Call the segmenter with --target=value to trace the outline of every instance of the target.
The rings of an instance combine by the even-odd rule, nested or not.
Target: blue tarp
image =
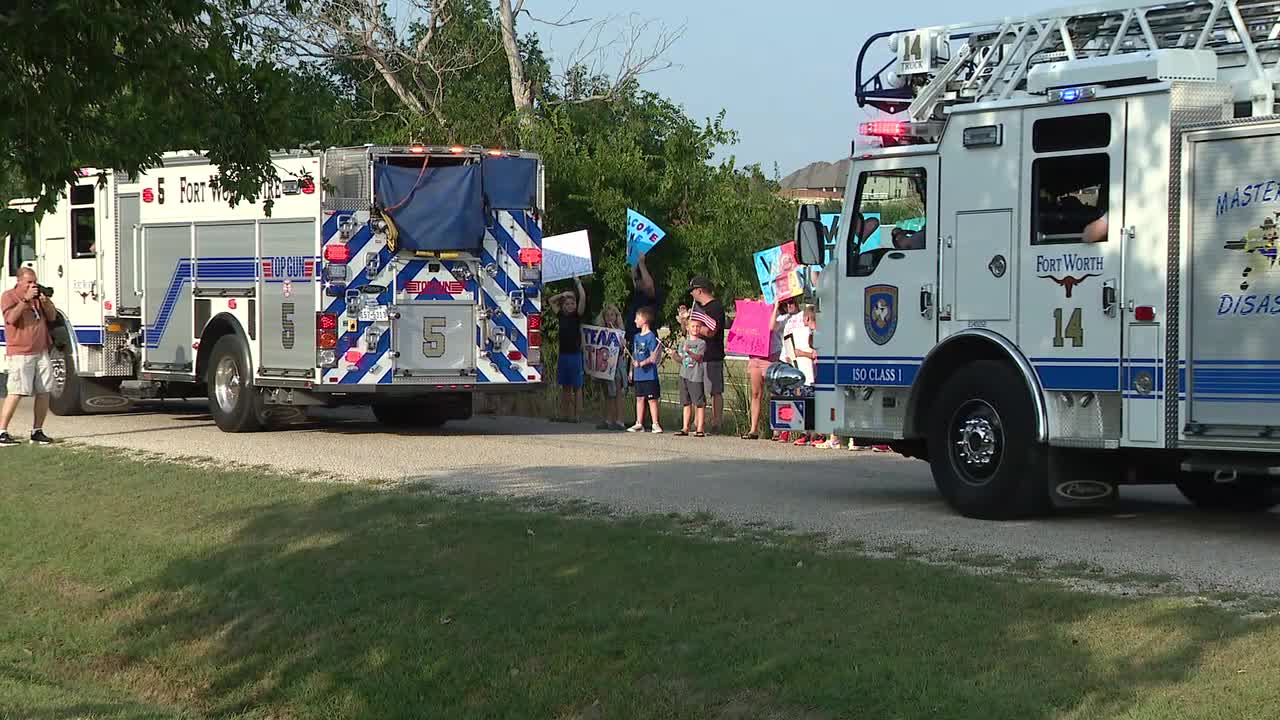
[[[476,165],[428,167],[424,171],[420,168],[395,166],[378,163],[374,165],[375,194],[378,204],[387,210],[398,230],[398,248],[411,251],[435,251],[476,250],[482,246],[485,230],[485,214],[481,188],[481,171]]]
[[[523,210],[537,207],[538,169],[538,161],[532,158],[510,157],[486,157],[481,160],[483,192],[487,208],[495,210]]]

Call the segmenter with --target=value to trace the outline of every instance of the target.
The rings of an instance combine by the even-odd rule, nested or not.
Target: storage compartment
[[[1280,267],[1276,262],[1280,232],[1280,181],[1275,180],[1275,158],[1280,156],[1280,126],[1269,124],[1243,130],[1222,130],[1196,139],[1190,153],[1192,206],[1189,278],[1190,323],[1187,384],[1189,407],[1188,435],[1265,439],[1280,428]]]

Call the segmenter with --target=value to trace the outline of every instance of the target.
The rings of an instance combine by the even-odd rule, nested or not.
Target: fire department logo
[[[899,292],[897,286],[885,285],[875,285],[864,289],[864,324],[869,338],[877,345],[885,345],[891,340],[897,330],[899,305],[898,300]]]
[[[441,281],[437,279],[429,280],[410,280],[405,282],[404,289],[406,293],[413,295],[457,295],[465,292],[465,283],[458,281]]]

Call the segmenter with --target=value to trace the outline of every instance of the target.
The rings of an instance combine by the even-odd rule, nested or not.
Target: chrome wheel
[[[214,377],[214,389],[215,397],[220,408],[225,413],[232,413],[237,406],[242,383],[238,366],[233,358],[229,356],[223,356],[220,360],[215,370]]]
[[[961,480],[970,485],[979,486],[987,484],[1001,465],[1005,444],[1004,429],[999,415],[991,405],[981,400],[972,400],[962,405],[953,418],[951,454],[952,463]]]

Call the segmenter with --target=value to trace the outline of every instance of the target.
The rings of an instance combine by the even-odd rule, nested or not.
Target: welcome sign
[[[627,261],[629,265],[634,266],[638,265],[640,255],[648,253],[665,236],[665,232],[652,221],[632,209],[628,209],[627,232]]]

